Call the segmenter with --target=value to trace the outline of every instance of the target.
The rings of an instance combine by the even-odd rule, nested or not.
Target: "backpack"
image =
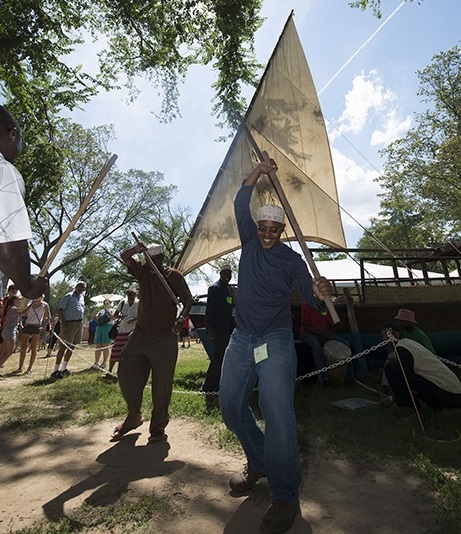
[[[105,313],[102,315],[99,314],[96,318],[96,321],[98,326],[103,326],[108,323],[109,323],[110,319],[111,318]]]

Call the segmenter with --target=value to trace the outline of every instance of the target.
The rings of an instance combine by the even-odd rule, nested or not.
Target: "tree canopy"
[[[382,14],[381,9],[382,0],[356,0],[348,3],[352,8],[359,8],[363,11],[368,8],[372,9],[373,13],[377,18],[381,18]],[[408,2],[412,2],[415,0],[405,0]],[[418,3],[422,1],[423,0],[418,0]]]
[[[104,179],[76,224],[66,243],[66,252],[49,272],[50,276],[81,260],[96,249],[104,249],[120,262],[120,253],[133,239],[130,232],[148,236],[154,220],[167,220],[173,213],[170,203],[176,190],[174,186],[163,185],[163,174],[133,169],[123,173],[113,168]],[[87,130],[69,121],[63,121],[56,137],[56,143],[63,156],[63,171],[58,186],[54,189],[42,191],[40,184],[28,192],[30,196],[29,210],[33,234],[31,254],[33,263],[42,267],[53,248],[87,195],[97,175],[109,157],[106,146],[112,135],[111,127],[103,126]]]
[[[415,115],[415,125],[403,138],[392,143],[382,152],[386,159],[383,174],[376,179],[382,187],[379,217],[373,220],[370,230],[390,247],[401,248],[406,247],[413,248],[438,246],[451,239],[458,239],[461,234],[461,47],[457,45],[448,51],[435,55],[430,65],[418,73],[420,84],[418,93],[428,108],[422,113]],[[359,243],[360,247],[371,247],[370,237],[364,236]]]
[[[226,118],[232,125],[242,108],[240,93],[241,84],[255,84],[257,66],[253,51],[253,37],[263,20],[258,16],[263,0],[170,0],[166,1],[150,0],[115,0],[108,2],[97,0],[3,0],[0,6],[0,71],[1,89],[7,95],[25,103],[35,100],[52,101],[54,107],[72,109],[86,103],[98,90],[116,88],[123,77],[135,97],[136,93],[135,81],[138,76],[144,76],[163,92],[162,116],[165,120],[177,115],[178,84],[192,64],[211,65],[217,71],[215,113]],[[75,53],[83,43],[92,39],[104,44],[97,58],[85,56],[85,63],[74,65]],[[96,72],[92,72],[96,60]]]

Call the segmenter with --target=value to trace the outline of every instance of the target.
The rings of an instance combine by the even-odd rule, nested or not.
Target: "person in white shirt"
[[[384,367],[384,372],[392,390],[396,402],[399,407],[413,407],[412,395],[418,405],[419,399],[430,407],[437,410],[456,409],[461,408],[461,382],[453,371],[435,355],[429,350],[418,342],[403,337],[403,329],[399,323],[390,322],[381,327],[381,333],[385,339],[390,328],[397,342],[388,344],[390,353]],[[389,397],[387,401],[383,401],[383,405],[387,407],[391,405],[393,398]]]
[[[19,367],[12,373],[16,375],[22,374],[27,350],[29,347],[29,340],[31,353],[29,365],[24,374],[30,374],[36,359],[40,336],[46,327],[50,327],[51,316],[48,303],[43,300],[43,295],[32,301],[31,305],[22,313],[27,315],[25,323],[20,330],[20,352]]]
[[[13,115],[2,106],[0,106],[0,270],[6,278],[10,279],[16,284],[24,297],[31,298],[39,297],[45,290],[47,283],[46,278],[31,275],[31,267],[27,241],[31,238],[30,222],[24,200],[25,187],[23,178],[13,164],[22,151],[22,139],[20,127]]]
[[[103,377],[109,379],[116,378],[113,373],[113,369],[116,363],[118,363],[120,354],[127,342],[129,337],[135,328],[137,323],[139,303],[139,299],[137,297],[137,290],[134,288],[129,288],[126,292],[126,298],[118,304],[114,317],[115,319],[119,319],[117,334],[111,352],[108,373]]]

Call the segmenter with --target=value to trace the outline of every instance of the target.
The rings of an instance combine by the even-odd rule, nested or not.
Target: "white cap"
[[[149,256],[153,256],[158,255],[163,253],[163,249],[161,245],[156,243],[152,243],[147,246],[147,254],[148,252]]]
[[[259,209],[258,214],[257,221],[261,221],[264,220],[278,222],[284,224],[285,218],[285,214],[283,209],[279,206],[273,204],[269,204]]]
[[[221,273],[222,272],[226,270],[230,270],[231,272],[232,268],[229,264],[225,264],[223,265],[222,265],[219,272]]]

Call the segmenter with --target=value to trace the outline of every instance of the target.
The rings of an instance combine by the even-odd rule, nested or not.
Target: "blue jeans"
[[[235,329],[232,335],[224,357],[220,385],[220,407],[224,421],[228,427],[239,439],[251,468],[265,472],[270,486],[273,499],[292,504],[298,502],[301,479],[301,472],[299,460],[294,405],[294,395],[297,361],[292,331],[288,329],[279,329],[259,338],[239,329]],[[259,403],[265,422],[265,433],[258,425],[250,405],[253,391],[258,380]],[[256,364],[254,357],[254,348],[267,343],[268,358]]]

